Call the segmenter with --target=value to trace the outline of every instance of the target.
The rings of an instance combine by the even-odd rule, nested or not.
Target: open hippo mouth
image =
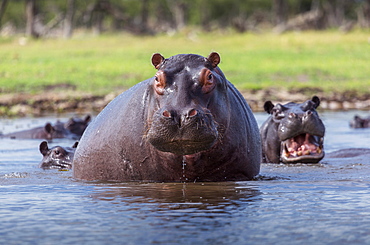
[[[304,133],[285,140],[281,142],[281,161],[285,163],[316,163],[320,161],[324,157],[323,142],[323,137],[313,135],[306,133]]]

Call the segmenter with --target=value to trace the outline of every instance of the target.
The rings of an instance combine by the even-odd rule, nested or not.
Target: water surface
[[[319,164],[298,164],[294,165],[272,164],[262,164],[260,179],[253,181],[214,183],[108,183],[76,181],[72,177],[72,171],[41,170],[37,166],[42,157],[37,148],[42,140],[16,140],[0,139],[0,244],[258,244],[370,244],[370,163],[368,159],[353,158],[349,159],[325,159]],[[327,152],[350,147],[370,147],[370,129],[353,130],[348,127],[348,122],[355,113],[366,116],[366,112],[349,112],[321,112],[322,117],[327,130],[325,141],[325,148]],[[48,121],[55,122],[56,116],[39,118],[0,119],[0,130],[4,133],[42,125]],[[51,145],[72,146],[73,140],[54,140]],[[255,113],[259,124],[267,118],[267,114]],[[68,114],[58,119],[66,120]]]

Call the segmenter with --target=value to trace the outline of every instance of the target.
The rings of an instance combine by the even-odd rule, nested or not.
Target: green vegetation
[[[181,53],[195,53],[206,56],[214,50],[221,54],[221,67],[227,78],[241,90],[258,90],[273,87],[294,90],[305,90],[329,92],[342,92],[350,90],[359,95],[370,94],[370,32],[356,31],[345,34],[336,31],[289,33],[279,35],[271,33],[252,34],[222,33],[198,33],[193,30],[171,36],[134,36],[126,33],[93,37],[77,32],[71,40],[52,39],[34,40],[20,38],[0,39],[0,90],[1,94],[18,92],[41,93],[49,87],[62,84],[66,87],[75,87],[76,91],[104,94],[117,90],[121,91],[155,74],[155,70],[150,61],[152,53],[159,52],[166,57]]]

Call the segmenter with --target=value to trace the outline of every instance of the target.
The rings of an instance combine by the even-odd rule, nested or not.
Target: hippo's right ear
[[[46,141],[45,141],[41,142],[41,143],[39,147],[40,152],[43,156],[47,155],[47,154],[49,150],[48,145]]]
[[[216,52],[212,52],[208,57],[207,59],[211,62],[213,68],[215,68],[220,62],[220,57],[218,53]]]
[[[154,53],[151,60],[153,65],[156,69],[159,69],[160,65],[161,65],[165,58],[159,53],[155,53],[155,55]]]
[[[315,96],[313,96],[311,100],[316,104],[314,105],[315,109],[320,105],[320,101],[319,97]]]
[[[264,104],[264,110],[269,114],[273,113],[272,112],[273,107],[274,109],[274,104],[270,101],[266,101]]]

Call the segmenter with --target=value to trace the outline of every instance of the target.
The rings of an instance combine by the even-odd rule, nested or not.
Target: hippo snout
[[[177,123],[180,129],[182,125],[186,125],[188,121],[193,120],[193,118],[197,117],[199,113],[198,112],[197,110],[192,108],[193,109],[186,110],[182,113],[179,114],[179,113],[173,110],[168,110],[166,109],[162,110],[161,114],[163,118],[167,119],[172,120],[175,122],[176,125]]]
[[[181,110],[163,108],[160,109],[154,114],[153,119],[146,136],[147,140],[156,148],[161,151],[173,153],[177,155],[188,155],[209,149],[214,145],[218,137],[217,122],[216,124],[211,113],[202,109],[196,108],[188,108]]]
[[[325,127],[321,120],[315,112],[309,111],[299,113],[292,113],[294,112],[289,113],[288,117],[284,118],[280,123],[278,130],[278,135],[280,140],[283,141],[287,139],[291,138],[303,133],[309,133],[318,136],[323,137],[325,133]]]

